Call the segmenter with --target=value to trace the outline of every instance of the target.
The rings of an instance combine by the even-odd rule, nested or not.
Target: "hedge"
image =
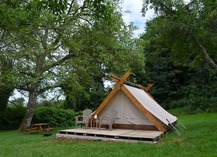
[[[75,113],[74,111],[70,109],[70,110],[59,109],[52,107],[40,107],[35,110],[34,116],[32,122],[33,123],[39,123],[46,122],[51,124],[53,128],[54,127],[69,127],[74,125],[74,121]]]
[[[33,118],[32,123],[40,123],[45,122],[50,123],[52,127],[69,127],[74,126],[74,117],[79,113],[77,113],[70,109],[71,110],[66,110],[53,107],[39,107],[35,109],[35,110]],[[24,116],[26,111],[26,107],[20,106],[19,105],[17,106],[9,107],[5,110],[7,111],[1,111],[0,114],[0,130],[5,130],[18,129],[21,122]]]

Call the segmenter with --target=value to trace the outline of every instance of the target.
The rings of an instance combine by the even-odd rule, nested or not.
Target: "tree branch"
[[[70,6],[68,10],[67,15],[69,15],[71,11],[73,4],[75,1],[76,0],[72,0],[70,4]]]
[[[217,65],[214,61],[209,55],[204,46],[202,45],[197,36],[192,33],[191,34],[193,40],[200,49],[203,55],[210,65],[217,71]]]
[[[52,89],[62,86],[60,84],[56,84],[54,85],[46,86],[46,87],[38,90],[39,95],[50,89]]]
[[[47,71],[52,68],[56,66],[61,65],[61,64],[75,56],[76,55],[73,55],[70,51],[69,54],[62,58],[58,61],[50,65],[43,69],[43,71]]]
[[[84,1],[83,5],[77,9],[77,10],[72,14],[73,17],[75,17],[75,15],[78,13],[79,10],[80,10],[80,15],[84,10],[86,8],[86,1]],[[81,15],[80,16],[81,16]]]

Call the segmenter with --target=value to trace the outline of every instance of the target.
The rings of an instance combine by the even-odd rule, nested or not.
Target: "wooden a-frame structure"
[[[153,114],[156,112],[152,112],[146,108],[141,100],[140,100],[134,95],[130,89],[130,87],[126,86],[127,83],[132,85],[132,84],[138,88],[139,92],[140,92],[144,91],[150,98],[152,102],[154,102],[159,106],[155,106],[156,108],[160,108],[160,109],[157,110],[160,111],[161,110],[161,107],[156,102],[151,96],[148,92],[153,84],[149,84],[146,88],[140,85],[138,85],[128,82],[127,79],[131,74],[130,72],[126,72],[122,78],[119,78],[113,75],[111,75],[112,78],[116,83],[114,87],[97,109],[95,111],[92,115],[92,118],[97,115],[107,106],[109,102],[114,96],[117,92],[121,90],[130,100],[142,113],[156,128],[158,130],[163,132],[167,132],[169,129],[169,123],[170,123],[168,119],[170,119],[170,115],[169,114],[169,118],[165,117],[164,115],[168,115],[167,113],[165,114],[166,111],[162,108],[164,114],[163,116],[159,115],[157,116]],[[177,122],[176,121],[176,117],[174,117],[172,116],[173,121],[171,123]],[[168,124],[167,122],[168,120]]]

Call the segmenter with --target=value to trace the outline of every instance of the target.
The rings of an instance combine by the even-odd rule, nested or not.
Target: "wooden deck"
[[[163,132],[157,131],[151,131],[139,130],[135,130],[115,129],[111,130],[105,129],[93,129],[88,128],[88,129],[81,128],[77,128],[75,129],[61,130],[56,134],[56,138],[69,138],[84,139],[102,141],[120,141],[139,142],[137,141],[145,142],[149,142],[154,143],[158,141],[163,136]]]

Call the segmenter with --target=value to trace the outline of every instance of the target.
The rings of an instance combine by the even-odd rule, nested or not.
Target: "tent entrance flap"
[[[133,103],[125,94],[123,91],[119,90],[108,103],[104,109],[102,110],[98,116],[104,116],[110,112],[114,109],[114,110],[118,111],[117,117],[115,123],[117,124],[121,124],[146,125],[153,125],[153,123],[147,118],[146,117]]]

